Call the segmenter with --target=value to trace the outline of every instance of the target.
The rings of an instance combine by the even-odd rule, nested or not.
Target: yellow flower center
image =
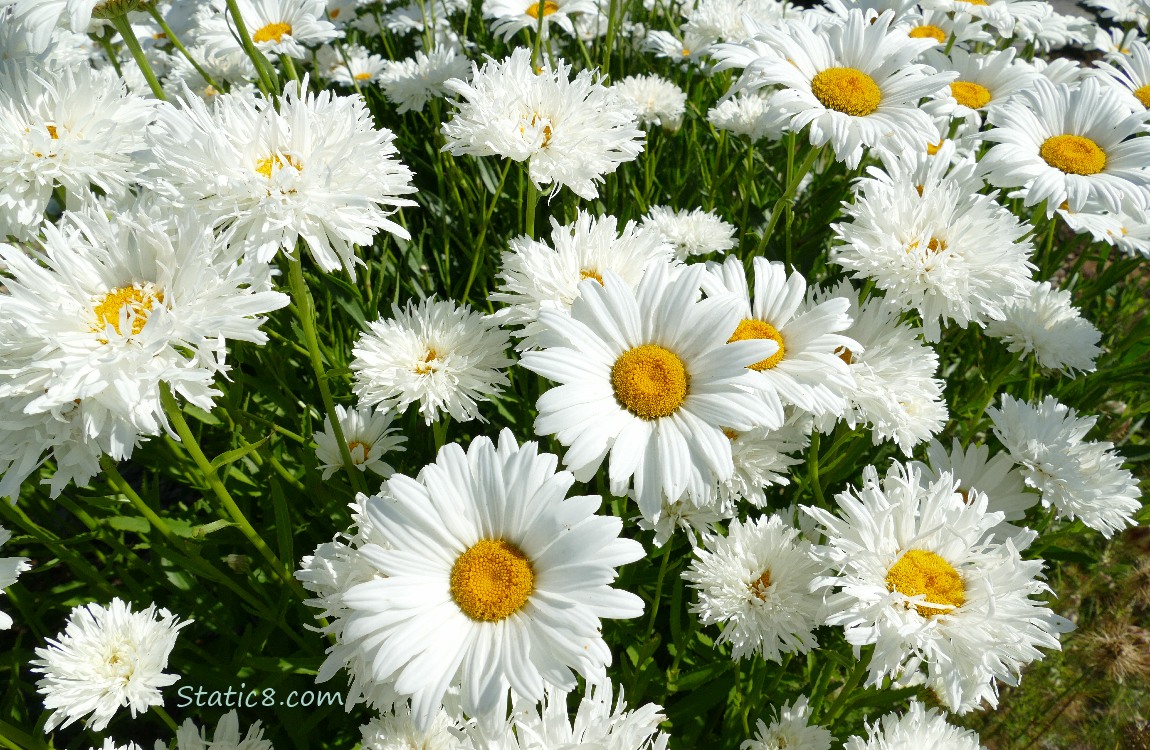
[[[46,129],[52,139],[57,140],[59,139],[58,131],[56,126],[52,124],[46,125]]]
[[[846,67],[833,67],[822,71],[815,75],[811,82],[811,89],[814,96],[827,108],[850,115],[860,117],[869,115],[876,111],[881,101],[882,93],[875,81],[867,74],[857,69]]]
[[[770,570],[766,570],[756,579],[749,585],[752,594],[760,600],[765,602],[767,590],[770,586],[772,581],[771,577]]]
[[[518,547],[502,539],[482,539],[468,549],[455,561],[450,576],[450,586],[453,599],[463,612],[473,620],[487,622],[500,621],[515,613],[524,605],[534,590],[534,574],[530,560]]]
[[[547,16],[553,14],[559,10],[558,4],[552,0],[541,0],[540,2],[531,4],[526,10],[526,13],[533,18],[538,19],[540,15]]]
[[[839,347],[834,352],[835,355],[839,357],[842,361],[848,365],[854,364],[854,354],[848,347]]]
[[[413,370],[416,374],[425,375],[435,371],[436,367],[433,363],[439,356],[435,349],[429,347],[422,362],[416,365]]]
[[[283,36],[292,34],[292,25],[285,23],[275,22],[266,25],[255,32],[252,38],[254,42],[258,43],[272,41],[278,43],[282,41]]]
[[[927,144],[927,151],[928,155],[932,156],[936,155],[940,151],[946,140],[947,139],[943,138],[938,143],[934,144]],[[921,197],[922,191],[920,186],[919,193]]]
[[[603,283],[602,275],[597,271],[590,269],[580,269],[580,281],[590,278],[596,280],[601,286]]]
[[[947,38],[946,33],[939,27],[934,25],[926,24],[914,28],[909,31],[910,38],[930,38],[934,39],[940,43],[945,43]]]
[[[365,463],[372,446],[358,440],[354,440],[348,444],[349,452],[353,463],[357,465]]]
[[[784,358],[785,352],[784,340],[776,328],[767,322],[754,319],[744,319],[739,324],[734,334],[729,338],[728,343],[745,340],[768,339],[775,341],[778,345],[778,350],[771,356],[748,366],[751,369],[758,371],[774,368]]]
[[[987,6],[988,4],[986,0],[966,0],[967,4],[978,6]]]
[[[257,162],[256,171],[265,177],[271,179],[273,172],[283,169],[286,165],[290,166],[298,171],[302,170],[302,165],[300,161],[292,156],[277,153],[262,159]]]
[[[632,413],[644,419],[652,420],[668,416],[676,411],[684,401],[688,391],[689,377],[683,362],[677,355],[667,349],[655,344],[645,344],[622,353],[615,362],[611,371],[611,383],[618,401]]]
[[[729,441],[733,442],[739,437],[739,433],[735,430],[731,428],[723,428],[722,431],[724,435]]]
[[[368,72],[362,72],[354,75],[354,79],[362,81],[371,79],[372,74]]]
[[[102,332],[110,324],[117,334],[123,334],[120,327],[121,312],[126,306],[131,327],[131,335],[138,335],[146,324],[149,312],[158,303],[163,303],[163,293],[149,284],[112,289],[99,298],[93,306],[97,321],[93,331]]]
[[[965,587],[962,577],[954,567],[938,554],[925,550],[908,550],[890,569],[885,580],[888,590],[897,591],[909,597],[924,594],[927,602],[934,604],[949,605],[954,608],[961,607],[965,601]],[[954,611],[950,607],[942,608],[919,605],[915,608],[924,618]]]
[[[1102,172],[1107,164],[1106,154],[1094,141],[1086,137],[1066,134],[1051,137],[1044,141],[1038,154],[1051,166],[1067,174],[1090,175]]]
[[[933,253],[939,253],[943,252],[947,249],[948,245],[946,241],[938,238],[932,237],[929,241],[927,246],[929,251]]]
[[[1150,84],[1140,87],[1132,92],[1134,95],[1144,107],[1150,109]]]
[[[978,109],[987,105],[992,98],[989,90],[980,84],[964,81],[955,81],[950,84],[951,93],[958,103],[971,109]]]

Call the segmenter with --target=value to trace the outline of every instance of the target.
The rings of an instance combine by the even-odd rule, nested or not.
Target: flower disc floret
[[[526,9],[526,13],[533,18],[539,18],[540,15],[547,16],[552,15],[559,10],[559,5],[552,0],[540,0],[540,2],[531,5]]]
[[[102,331],[110,324],[118,334],[124,335],[119,323],[125,307],[131,324],[131,335],[137,335],[141,333],[148,319],[148,314],[157,303],[163,303],[164,296],[162,291],[154,290],[150,284],[146,286],[135,285],[117,288],[106,293],[95,303],[93,310],[97,319],[97,325],[95,330]]]
[[[1144,107],[1150,109],[1150,84],[1146,84],[1134,90],[1133,94]]]
[[[493,622],[505,619],[522,608],[534,590],[534,573],[530,560],[517,546],[502,539],[481,539],[465,551],[456,561],[451,571],[450,584],[452,596],[464,614],[476,621]]]
[[[773,368],[781,362],[785,355],[785,345],[782,335],[773,325],[764,321],[751,318],[742,320],[729,340],[730,342],[754,339],[768,339],[776,342],[778,346],[777,350],[772,356],[749,365],[749,369],[761,371]]]
[[[924,595],[928,603],[951,605],[945,609],[918,604],[915,608],[925,618],[946,613],[952,608],[960,607],[966,601],[964,581],[958,571],[940,555],[929,550],[913,549],[908,551],[890,568],[885,579],[888,590],[902,593],[909,597]]]
[[[273,42],[277,43],[281,42],[284,36],[290,36],[292,33],[292,25],[280,22],[274,22],[264,26],[256,31],[253,35],[252,39],[254,43]]]
[[[933,39],[942,44],[946,43],[947,36],[945,32],[938,26],[930,24],[925,24],[912,28],[908,33],[908,37],[919,39]]]
[[[645,344],[623,352],[616,360],[611,370],[610,380],[616,396],[620,403],[632,413],[648,420],[670,416],[680,407],[686,398],[689,386],[689,375],[683,362],[676,354],[661,346],[653,344]]]
[[[877,110],[882,100],[882,92],[872,77],[863,71],[848,67],[833,67],[821,71],[812,78],[811,89],[815,97],[826,107],[853,116],[863,117],[871,114]]]
[[[955,81],[950,84],[951,94],[959,104],[974,109],[978,109],[987,105],[992,99],[990,91],[983,85],[967,81]]]
[[[1045,140],[1039,150],[1039,154],[1047,164],[1068,174],[1085,175],[1098,174],[1104,170],[1107,162],[1106,153],[1098,144],[1089,138],[1076,135],[1064,134],[1051,137]]]

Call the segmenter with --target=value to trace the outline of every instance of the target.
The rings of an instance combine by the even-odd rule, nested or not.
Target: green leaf
[[[270,434],[262,439],[254,443],[233,450],[227,451],[219,455],[211,461],[211,467],[218,470],[221,467],[233,463],[238,460],[257,450],[265,444],[271,437]]]

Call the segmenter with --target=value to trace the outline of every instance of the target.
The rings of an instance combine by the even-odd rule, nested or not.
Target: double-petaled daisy
[[[568,693],[548,689],[541,706],[516,711],[514,719],[515,739],[505,750],[554,750],[558,748],[609,748],[613,750],[666,750],[670,737],[659,729],[659,724],[666,720],[660,705],[648,703],[629,711],[621,689],[613,702],[613,684],[605,680],[589,684],[574,713],[568,711]]]
[[[786,130],[790,117],[771,106],[771,95],[761,90],[749,93],[745,92],[722,100],[707,112],[707,119],[716,129],[747,137],[753,142],[762,139],[779,140]]]
[[[245,732],[241,734],[237,712],[232,710],[222,716],[216,725],[209,741],[206,730],[198,726],[189,718],[177,729],[175,750],[273,750],[271,741],[263,739],[263,732],[260,721],[255,721]]]
[[[911,39],[904,31],[891,29],[892,13],[867,18],[861,10],[852,9],[845,19],[825,22],[817,31],[798,21],[775,27],[761,27],[752,46],[718,45],[713,53],[723,67],[746,68],[735,89],[756,89],[773,85],[782,86],[772,99],[772,106],[791,116],[789,130],[799,131],[810,126],[809,140],[814,147],[830,143],[837,159],[853,169],[861,160],[865,147],[892,150],[925,148],[931,127],[928,115],[918,108],[918,101],[939,91],[953,78],[953,74],[938,74],[914,60],[924,50],[936,45],[935,39]]]
[[[845,742],[844,750],[890,750],[906,748],[935,748],[939,750],[984,750],[978,736],[974,731],[949,724],[946,720],[945,715],[936,708],[926,709],[918,700],[913,700],[904,714],[890,713],[884,715],[873,724],[867,724],[867,739],[854,735]]]
[[[725,507],[733,509],[738,501],[744,500],[757,507],[763,507],[766,503],[765,488],[772,484],[785,485],[790,483],[785,474],[791,466],[802,463],[802,459],[793,455],[805,450],[809,443],[809,435],[799,425],[800,420],[793,415],[784,426],[778,429],[756,428],[752,430],[740,432],[728,428],[725,432],[730,440],[735,470],[731,478],[718,483],[716,500]]]
[[[497,155],[517,161],[527,161],[531,180],[539,187],[553,185],[552,192],[564,185],[588,201],[598,196],[597,184],[622,163],[634,160],[643,149],[643,132],[636,126],[635,111],[587,70],[570,79],[571,65],[562,62],[533,69],[530,50],[519,46],[503,61],[489,60],[482,68],[474,67],[471,82],[451,80],[444,85],[460,97],[451,121],[443,125],[447,151],[454,154]]]
[[[678,260],[685,260],[690,256],[725,252],[735,246],[735,227],[712,212],[699,208],[691,210],[677,210],[668,206],[652,206],[642,220],[643,227],[655,230],[671,245]]]
[[[539,397],[535,431],[541,435],[553,435],[568,448],[563,461],[582,482],[593,476],[609,453],[608,474],[613,494],[623,495],[632,481],[640,510],[650,521],[658,520],[662,499],[689,495],[696,504],[707,504],[714,482],[729,479],[734,471],[730,442],[723,429],[748,430],[757,426],[779,427],[783,421],[761,392],[761,378],[747,366],[776,354],[779,345],[767,338],[730,341],[739,323],[744,302],[729,294],[698,300],[705,270],[696,264],[674,275],[667,265],[653,264],[634,290],[611,272],[604,273],[603,282],[584,280],[568,315],[544,309],[539,318],[549,330],[541,349],[523,354],[522,365],[559,384]]]
[[[572,668],[589,680],[603,680],[612,656],[602,637],[600,618],[630,618],[644,609],[638,596],[610,587],[618,566],[643,557],[642,545],[619,536],[623,523],[616,517],[594,515],[601,501],[597,496],[564,497],[575,480],[569,472],[556,472],[557,457],[539,452],[534,442],[519,446],[508,430],[501,432],[497,446],[485,437],[475,439],[466,451],[456,444],[447,445],[414,479],[398,473],[386,482],[380,495],[361,499],[364,514],[372,520],[375,536],[384,543],[360,546],[356,551],[378,574],[339,593],[341,616],[328,628],[339,634],[328,660],[338,666],[362,656],[376,682],[390,683],[399,694],[410,696],[417,724],[426,730],[437,714],[449,687],[459,688],[460,706],[467,715],[495,715],[505,704],[508,690],[527,701],[543,700],[547,686],[570,690],[576,685]]]
[[[740,746],[740,750],[830,750],[834,739],[830,731],[818,724],[811,725],[812,711],[806,696],[800,696],[793,702],[784,703],[770,725],[758,719],[756,735],[753,739],[746,741]]]
[[[23,557],[5,557],[0,559],[0,591],[15,583],[21,573],[27,571],[30,567],[28,559]],[[4,612],[0,612],[0,630],[10,629],[13,623],[11,616]],[[0,547],[10,540],[12,535],[7,529],[0,527]]]
[[[471,63],[455,45],[438,44],[429,53],[418,49],[413,57],[396,61],[387,61],[377,80],[388,100],[397,105],[397,113],[401,114],[410,111],[421,111],[429,100],[446,96],[448,92],[446,81],[453,79],[467,80],[471,72]]]
[[[1011,352],[1033,355],[1041,367],[1057,370],[1089,372],[1095,370],[1095,361],[1101,352],[1098,343],[1102,335],[1089,321],[1081,317],[1079,310],[1072,305],[1070,291],[1054,288],[1049,281],[1031,286],[1028,296],[1010,303],[1004,310],[1004,320],[987,323],[986,335],[1003,340]]]
[[[997,683],[1017,684],[1022,667],[1043,656],[1039,648],[1059,649],[1058,634],[1073,626],[1035,598],[1050,590],[1041,580],[1041,560],[1023,560],[1019,553],[1036,535],[1025,531],[1000,543],[993,541],[992,530],[1002,521],[1002,513],[988,513],[986,496],[972,490],[965,501],[952,477],[944,472],[938,481],[926,483],[917,468],[895,464],[882,481],[872,466],[864,469],[862,485],[837,495],[838,515],[806,505],[803,509],[820,523],[828,541],[815,552],[836,574],[819,580],[820,587],[837,590],[828,594],[828,624],[843,626],[847,641],[856,647],[874,644],[868,667],[868,684],[880,684],[888,676],[897,685],[925,683],[948,709],[965,714],[985,701],[997,705]]]
[[[404,703],[384,712],[360,728],[362,750],[408,750],[415,747],[421,750],[476,750],[474,745],[463,737],[460,722],[453,720],[445,710],[440,710],[428,727],[420,728],[412,715],[409,703]]]
[[[405,436],[395,434],[398,429],[391,426],[394,414],[387,410],[381,411],[369,408],[348,409],[336,404],[335,411],[353,463],[360,472],[368,470],[385,478],[390,476],[395,470],[382,459],[386,453],[393,451],[404,451]],[[344,465],[329,415],[324,417],[324,431],[314,433],[313,438],[317,445],[316,453],[323,471],[323,478],[328,479]]]
[[[731,643],[731,658],[738,660],[757,655],[767,660],[780,661],[784,653],[806,653],[819,645],[813,631],[824,623],[825,614],[822,595],[811,591],[814,581],[826,572],[826,567],[811,556],[811,543],[799,539],[799,532],[775,514],[740,523],[737,519],[732,521],[725,536],[714,536],[704,540],[705,548],[695,548],[695,556],[683,576],[698,592],[698,602],[690,607],[704,625],[722,625],[722,631],[715,644]]]
[[[660,126],[664,129],[674,131],[680,127],[685,112],[686,102],[686,93],[671,81],[656,75],[631,75],[612,85],[612,89],[635,107],[639,124],[643,126]]]
[[[1141,207],[1147,203],[1142,191],[1150,185],[1150,139],[1134,137],[1144,131],[1150,110],[1132,112],[1121,95],[1092,76],[1076,88],[1053,84],[1039,77],[1031,88],[1019,93],[1015,99],[987,117],[994,127],[985,134],[987,140],[997,142],[981,160],[989,182],[999,187],[1019,187],[1027,207],[1045,202],[1048,217],[1064,204],[1071,211],[1080,211],[1090,202],[1115,211],[1133,198]]]
[[[101,732],[120,708],[128,707],[133,717],[154,705],[163,705],[160,689],[176,682],[180,675],[163,673],[180,629],[193,621],[181,621],[166,609],[157,610],[154,604],[140,612],[133,612],[128,603],[114,598],[107,607],[94,603],[74,607],[65,629],[56,639],[48,639],[48,647],[35,649],[38,658],[31,661],[32,671],[43,676],[37,682],[38,691],[45,696],[45,708],[51,711],[44,728],[45,733],[82,719],[86,728]]]

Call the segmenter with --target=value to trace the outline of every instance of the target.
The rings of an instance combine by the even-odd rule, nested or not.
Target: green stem
[[[114,28],[119,32],[134,59],[140,68],[155,97],[162,101],[166,100],[166,95],[143,51],[126,15],[118,15],[109,19]]]
[[[290,79],[298,84],[300,83],[300,78],[298,72],[295,67],[294,62],[290,56],[282,53],[279,57],[283,64],[285,71]],[[302,91],[297,93],[303,94]]]
[[[179,732],[179,727],[172,718],[161,705],[152,705],[151,707],[154,713],[156,713],[170,730],[174,733]]]
[[[289,259],[289,282],[294,303],[303,331],[311,365],[316,377],[325,411],[331,424],[344,466],[352,487],[358,492],[366,492],[367,488],[364,478],[353,462],[348,444],[336,412],[320,350],[315,322],[315,309],[311,295],[304,278],[298,250],[294,258]]]
[[[672,546],[672,542],[668,539],[661,561],[656,583],[656,587],[651,608],[651,613],[646,632],[649,634],[653,633],[661,599],[661,593],[668,567]]]
[[[821,483],[819,471],[819,454],[821,435],[817,430],[812,432],[807,464],[808,468],[808,478],[816,501],[820,507],[826,507],[826,503]]]
[[[135,491],[119,472],[116,461],[106,454],[100,457],[100,466],[109,482],[116,491],[125,496],[150,525],[159,532],[170,545],[176,549],[183,551],[186,543],[176,535],[168,525]]]
[[[761,237],[755,255],[761,255],[787,205],[793,202],[794,197],[802,180],[811,169],[822,150],[821,148],[812,148],[798,170],[791,176],[785,193],[779,199],[772,210],[768,224]]]
[[[867,663],[861,659],[855,663],[839,691],[835,701],[827,713],[819,722],[825,725],[830,725],[841,714],[867,670]]]
[[[474,248],[472,265],[464,292],[461,298],[462,302],[468,302],[469,294],[478,271],[480,260],[485,257],[484,242],[494,209],[502,192],[512,163],[511,159],[507,159],[497,187],[489,205],[486,209],[481,227]]]
[[[246,53],[253,62],[259,78],[259,87],[266,96],[276,92],[277,88],[270,74],[266,57],[256,49],[237,4],[236,0],[226,0],[227,7],[234,23],[242,46]]]
[[[525,203],[525,228],[524,232],[532,239],[536,239],[535,230],[535,222],[537,210],[537,205],[540,191],[531,178],[529,172],[529,168],[525,165],[527,188],[527,195]]]
[[[209,85],[214,89],[221,92],[224,90],[198,62],[190,53],[170,27],[154,3],[148,3],[145,8],[157,23],[166,37],[178,51],[182,54],[205,81]]]

